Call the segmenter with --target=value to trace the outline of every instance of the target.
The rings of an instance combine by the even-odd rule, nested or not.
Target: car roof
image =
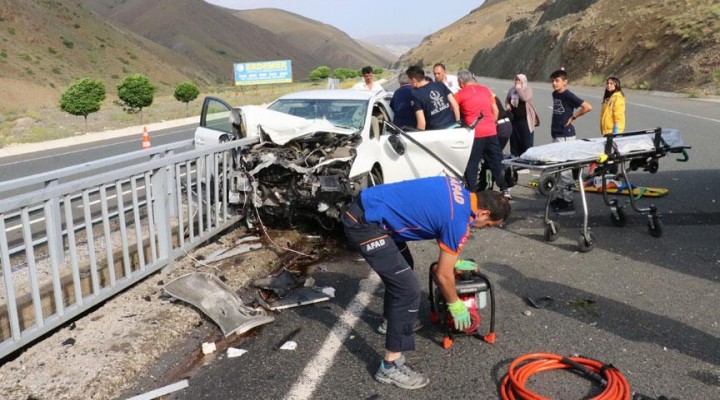
[[[321,90],[312,90],[295,92],[284,95],[278,98],[278,100],[283,99],[334,99],[357,100],[365,100],[367,101],[373,98],[383,97],[384,91],[376,92],[347,89],[325,89]]]

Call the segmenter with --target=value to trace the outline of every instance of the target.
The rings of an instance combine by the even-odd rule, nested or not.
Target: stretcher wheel
[[[541,195],[545,196],[549,196],[555,187],[556,182],[553,176],[547,176],[541,178],[538,185],[538,191]]]
[[[544,233],[544,237],[545,241],[549,242],[553,242],[557,240],[559,236],[559,224],[553,221],[548,221],[550,222],[546,223]]]
[[[647,167],[646,168],[649,173],[654,174],[658,171],[659,167],[659,163],[655,160],[652,160],[647,163]]]
[[[589,252],[594,248],[595,242],[595,238],[593,234],[589,232],[588,232],[587,236],[582,234],[578,240],[578,244],[579,250],[581,253],[585,253]]]
[[[652,236],[658,238],[662,236],[663,232],[663,226],[660,220],[658,215],[654,215],[650,217],[650,221],[648,223],[648,228],[651,235]]]
[[[626,215],[622,208],[620,207],[615,208],[615,212],[611,213],[611,221],[614,226],[619,227],[623,227],[626,225],[627,219]],[[614,214],[617,213],[617,216]]]

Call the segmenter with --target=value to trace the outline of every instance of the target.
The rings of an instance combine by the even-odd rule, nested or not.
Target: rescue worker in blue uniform
[[[387,320],[387,329],[384,358],[375,376],[376,380],[406,389],[418,389],[427,385],[430,381],[425,375],[415,371],[406,364],[402,352],[415,350],[413,327],[418,316],[421,296],[421,290],[414,273],[412,257],[405,242],[410,241],[435,239],[440,247],[437,274],[437,282],[455,322],[455,329],[462,330],[470,326],[470,316],[463,302],[457,297],[453,268],[469,236],[471,227],[480,228],[498,226],[509,216],[511,208],[508,200],[499,192],[494,191],[468,192],[460,180],[448,177],[438,176],[370,187],[362,191],[358,199],[352,203],[342,217],[346,236],[350,245],[359,247],[360,252],[385,285],[384,304],[384,315]]]

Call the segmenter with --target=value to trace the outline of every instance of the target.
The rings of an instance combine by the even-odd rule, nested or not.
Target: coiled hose
[[[500,391],[502,400],[548,400],[548,398],[527,389],[525,385],[531,375],[546,371],[560,369],[572,369],[604,388],[603,392],[590,400],[627,400],[645,398],[649,398],[641,395],[631,397],[630,387],[624,376],[614,366],[591,359],[579,357],[566,357],[554,354],[544,353],[532,353],[518,357],[510,364],[508,372],[501,384]]]

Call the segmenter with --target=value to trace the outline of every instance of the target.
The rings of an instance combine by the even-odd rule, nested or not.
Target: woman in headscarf
[[[539,125],[539,119],[536,111],[532,103],[533,95],[532,87],[529,87],[526,75],[522,74],[517,74],[514,80],[514,87],[510,89],[506,97],[506,107],[513,115],[512,121],[513,131],[510,140],[511,155],[518,157],[531,147],[533,147],[535,127]]]
[[[611,76],[606,79],[606,88],[604,93],[600,116],[600,128],[603,136],[615,133],[620,133],[624,132],[625,126],[625,99],[621,87],[619,77]]]

